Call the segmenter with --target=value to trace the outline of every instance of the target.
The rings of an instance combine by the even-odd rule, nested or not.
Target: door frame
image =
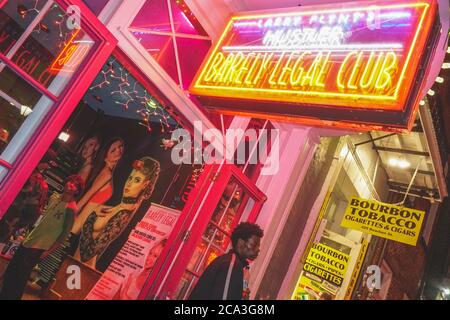
[[[246,221],[255,222],[267,198],[264,193],[257,188],[234,164],[221,164],[207,165],[195,187],[191,192],[182,214],[182,219],[179,219],[169,238],[166,246],[161,255],[164,259],[159,259],[137,299],[164,299],[172,294],[177,287],[196,247],[201,240],[202,235],[207,226],[214,211],[230,179],[234,178],[245,190],[246,196],[239,209],[243,211],[251,196],[255,202]]]

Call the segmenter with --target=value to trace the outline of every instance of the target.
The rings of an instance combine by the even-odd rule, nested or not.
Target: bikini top
[[[111,183],[109,181],[107,184],[93,195],[89,201],[97,204],[103,204],[110,199],[113,194],[113,187]]]

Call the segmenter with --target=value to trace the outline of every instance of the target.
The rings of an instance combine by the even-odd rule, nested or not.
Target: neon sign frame
[[[424,73],[419,67],[426,64],[427,57],[426,46],[432,44],[431,29],[436,26],[437,5],[434,0],[403,0],[395,1],[367,1],[354,3],[325,5],[263,12],[243,13],[231,18],[216,45],[212,48],[191,85],[190,92],[212,110],[225,114],[255,117],[323,126],[330,126],[363,130],[378,130],[403,131],[411,129],[420,98],[418,94],[421,90]],[[350,43],[336,44],[338,37],[330,37],[334,40],[332,48],[317,41],[298,47],[278,44],[284,40],[261,37],[253,41],[235,44],[240,35],[235,34],[243,28],[250,28],[248,33],[257,33],[258,29],[268,29],[278,22],[278,27],[283,27],[283,20],[290,22],[297,18],[297,27],[302,19],[317,20],[344,14],[353,14],[353,19],[370,15],[375,9],[380,16],[388,17],[389,21],[410,18],[413,12],[415,18],[412,31],[405,32],[404,43]],[[314,83],[317,90],[310,90],[303,88],[283,88],[287,81],[274,81],[274,75],[282,69],[280,80],[296,52],[301,49],[304,55],[308,49],[318,52],[311,65],[317,60],[317,56],[341,51],[349,52],[338,66],[340,71],[333,74],[336,80],[332,85],[327,74],[321,79],[314,76],[301,84]],[[257,77],[255,81],[244,81],[239,78],[246,69],[250,54],[257,54],[266,52],[264,59],[272,59],[273,55],[281,52],[277,61],[270,61],[272,68],[266,67],[267,74]],[[372,73],[369,84],[381,93],[384,89],[389,94],[379,94],[364,92],[364,87],[350,85],[360,61],[371,63]],[[296,33],[298,43],[302,43],[300,39],[315,39],[302,35],[302,30],[298,28],[290,33]],[[353,68],[350,74],[350,80],[341,81],[343,72],[348,76],[347,64]],[[239,71],[234,70],[238,55],[243,55],[252,52],[240,60]],[[366,67],[361,79],[356,81],[367,80]],[[270,79],[264,83],[260,78],[270,75]],[[374,70],[378,70],[378,78],[373,79]],[[261,45],[257,42],[263,39],[266,43]],[[238,52],[235,56],[227,55],[231,52]],[[278,68],[283,58],[284,67]],[[296,64],[302,57],[299,53]],[[365,50],[365,55],[362,59],[363,51],[357,49]],[[374,31],[367,28],[368,34]],[[283,57],[287,49],[288,55]],[[358,78],[362,71],[358,70]]]
[[[94,41],[75,41],[81,29],[76,29],[78,30],[74,31],[69,41],[66,42],[63,48],[59,54],[54,60],[50,67],[50,71],[54,73],[63,72],[70,73],[74,73],[83,60],[87,55]]]

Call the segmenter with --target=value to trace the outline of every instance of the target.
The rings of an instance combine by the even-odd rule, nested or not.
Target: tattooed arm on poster
[[[81,260],[91,266],[95,266],[97,256],[101,255],[111,242],[115,240],[124,230],[130,221],[134,214],[133,212],[126,210],[121,210],[113,214],[115,215],[110,218],[106,225],[95,238],[94,235],[93,229],[97,216],[94,211],[87,219],[82,231],[82,238],[80,244],[80,254]]]
[[[153,192],[157,180],[159,176],[160,168],[159,162],[149,157],[144,157],[133,163],[133,168],[124,185],[121,203],[110,210],[105,207],[96,209],[89,214],[81,228],[80,244],[78,252],[82,262],[86,263],[91,266],[95,266],[97,257],[101,255],[111,242],[115,240],[125,229],[144,200],[148,200]]]

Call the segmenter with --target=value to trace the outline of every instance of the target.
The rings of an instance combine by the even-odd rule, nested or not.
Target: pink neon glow
[[[195,29],[194,27],[187,17],[184,12],[181,12],[182,17],[183,17],[188,24],[193,28],[191,29]]]
[[[224,46],[222,50],[227,51],[270,51],[270,52],[302,50],[330,50],[330,46],[326,45],[309,45],[304,46]],[[332,51],[346,51],[357,50],[386,51],[387,49],[392,50],[402,50],[404,46],[400,43],[396,43],[388,44],[378,43],[380,44],[363,44],[341,45],[335,45],[332,49]]]

